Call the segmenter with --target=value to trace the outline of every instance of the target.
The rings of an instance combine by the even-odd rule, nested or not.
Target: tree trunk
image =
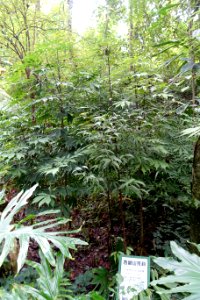
[[[200,201],[200,137],[199,137],[195,145],[194,152],[193,164],[192,175],[192,196],[194,201],[196,200]],[[192,206],[190,210],[190,237],[191,241],[196,243],[200,243],[200,207],[198,207]]]
[[[131,71],[133,71],[134,67],[133,69],[133,61],[132,63],[133,55],[133,46],[134,34],[133,17],[133,5],[132,0],[129,0],[129,55],[131,59],[130,70]]]
[[[199,137],[195,145],[194,150],[193,166],[192,173],[192,195],[194,203],[195,204],[195,200],[200,201],[200,137]],[[196,205],[193,205],[190,210],[190,237],[191,241],[196,243],[200,243],[200,206],[196,208]],[[194,48],[193,41],[193,20],[196,14],[196,12],[199,8],[199,1],[194,1],[188,0],[188,4],[189,12],[190,19],[188,25],[188,33],[189,37],[188,38],[190,43],[190,47],[189,52],[190,58],[193,63],[195,62]],[[195,77],[195,73],[192,69],[192,78],[191,82],[192,92],[192,104],[195,105],[195,98],[196,94],[195,90],[196,86]]]
[[[73,42],[73,37],[72,18],[73,4],[73,0],[67,0],[67,33],[68,39],[69,45],[68,43],[69,49],[69,59],[70,63],[76,71],[77,68],[77,65],[75,61],[74,49]]]
[[[41,8],[41,4],[40,0],[37,0],[36,4],[35,2],[35,7],[34,20],[34,24],[36,25],[37,20],[39,13],[40,15]],[[34,28],[32,42],[32,47],[34,50],[35,45],[38,35],[38,30],[36,26],[35,25]]]
[[[109,96],[108,107],[112,106],[113,100],[113,90],[112,86],[111,71],[110,54],[111,50],[108,43],[109,25],[110,21],[109,12],[109,1],[107,0],[106,2],[107,12],[106,10],[105,25],[105,31],[104,35],[106,43],[107,44],[104,51],[105,56],[106,60],[107,71],[108,75],[108,84]]]
[[[72,14],[73,4],[73,0],[67,0],[68,15],[67,24],[67,29],[70,34],[72,34]]]

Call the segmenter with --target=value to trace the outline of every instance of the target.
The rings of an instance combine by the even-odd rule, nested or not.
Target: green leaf
[[[200,258],[195,254],[191,254],[179,246],[174,242],[170,242],[172,253],[180,260],[178,261],[173,259],[159,258],[154,259],[155,263],[156,263],[163,268],[168,270],[174,272],[174,275],[170,275],[151,282],[152,285],[169,284],[174,282],[183,284],[183,285],[157,292],[162,294],[163,293],[167,294],[183,292],[189,293],[193,294],[190,296],[183,299],[192,299],[195,294],[196,299],[200,299],[199,280],[200,282]]]
[[[19,224],[14,224],[13,219],[14,215],[19,212],[22,207],[27,204],[28,200],[32,195],[37,186],[36,184],[34,187],[23,193],[23,191],[18,194],[17,196],[12,199],[4,210],[1,215],[0,224],[0,242],[2,245],[2,249],[0,257],[0,266],[2,265],[5,259],[9,253],[12,249],[16,239],[19,240],[19,253],[17,261],[18,271],[20,270],[24,263],[26,258],[28,249],[29,241],[31,239],[35,240],[38,244],[43,254],[47,260],[51,265],[55,266],[55,260],[52,248],[52,244],[60,250],[64,257],[68,257],[71,258],[71,253],[70,255],[69,249],[76,249],[76,244],[83,245],[87,245],[87,243],[81,240],[76,238],[66,237],[65,235],[74,232],[62,231],[46,231],[50,229],[58,227],[63,224],[65,224],[70,220],[64,219],[49,219],[45,221],[36,223],[30,226],[19,226]]]
[[[162,15],[166,15],[168,11],[169,10],[175,7],[181,6],[180,5],[180,3],[175,3],[177,4],[170,4],[161,8],[158,12],[158,13]]]
[[[183,130],[181,135],[188,135],[190,137],[195,136],[200,134],[200,126],[196,126],[198,127],[188,128],[184,130]]]
[[[40,207],[45,204],[46,205],[54,204],[54,200],[56,199],[55,195],[48,194],[43,192],[44,193],[40,193],[34,198],[32,203],[34,204],[38,204],[39,208]]]
[[[154,47],[159,47],[171,44],[174,45],[179,45],[181,41],[179,40],[174,40],[176,41],[172,40],[167,40],[169,41],[165,41],[161,43],[154,45]]]
[[[26,235],[21,235],[21,237],[19,239],[19,251],[18,258],[17,263],[18,261],[17,269],[17,271],[18,273],[21,269],[22,268],[27,256],[28,250],[30,239],[30,237]]]

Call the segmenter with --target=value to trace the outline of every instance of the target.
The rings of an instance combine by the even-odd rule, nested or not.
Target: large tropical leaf
[[[188,293],[192,294],[182,299],[195,300],[200,299],[200,290],[199,286],[200,280],[200,257],[195,254],[191,254],[179,246],[175,242],[171,242],[171,249],[173,253],[179,260],[179,261],[173,259],[165,258],[157,258],[153,260],[160,266],[174,273],[174,275],[170,275],[151,282],[152,285],[166,284],[170,284],[176,282],[178,286],[168,289],[167,289],[157,293],[163,294],[161,293],[167,294],[183,292],[184,293]]]
[[[17,259],[17,272],[21,269],[25,261],[27,255],[30,239],[35,240],[38,244],[43,254],[50,264],[53,266],[55,265],[55,260],[52,247],[54,246],[58,248],[61,252],[64,257],[72,258],[69,249],[76,249],[76,245],[87,245],[87,243],[79,239],[71,237],[67,237],[66,234],[72,234],[80,230],[72,231],[73,232],[65,231],[58,231],[58,229],[54,229],[53,231],[48,231],[49,229],[51,230],[65,224],[70,220],[66,219],[60,218],[49,219],[45,221],[39,222],[32,225],[26,226],[13,223],[13,217],[23,206],[27,204],[28,199],[29,199],[38,185],[32,186],[32,188],[25,192],[20,192],[17,196],[12,199],[4,210],[1,215],[0,222],[0,244],[2,245],[2,249],[0,257],[0,267],[8,255],[12,250],[17,241],[19,247],[19,251]]]

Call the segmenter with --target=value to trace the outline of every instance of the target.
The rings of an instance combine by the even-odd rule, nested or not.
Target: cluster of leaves
[[[164,269],[168,270],[174,273],[173,275],[169,275],[153,281],[152,280],[151,285],[166,285],[166,288],[158,292],[161,294],[169,294],[182,293],[183,295],[180,299],[194,300],[198,299],[200,295],[199,290],[199,280],[200,274],[199,263],[200,258],[196,254],[192,254],[180,247],[175,242],[171,242],[171,249],[173,254],[178,260],[170,258],[158,258],[154,259],[155,263]],[[199,245],[195,244],[198,248],[199,250]]]
[[[76,283],[79,287],[83,280],[86,280],[86,285],[94,285],[102,296],[97,293],[91,293],[86,296],[73,296],[70,281],[65,277],[64,262],[64,257],[71,257],[68,250],[70,248],[75,249],[75,244],[86,245],[86,243],[78,239],[66,237],[61,235],[70,232],[45,232],[49,229],[64,222],[52,220],[52,225],[47,221],[42,224],[36,223],[36,229],[32,226],[23,226],[17,227],[11,222],[15,214],[23,207],[27,204],[27,200],[31,197],[36,187],[35,186],[23,194],[22,192],[12,199],[2,213],[0,223],[1,231],[1,266],[4,262],[6,257],[11,251],[14,244],[14,239],[18,240],[20,249],[17,255],[18,273],[23,266],[25,262],[30,237],[35,238],[41,250],[40,254],[41,262],[37,263],[32,261],[27,261],[27,264],[35,269],[38,275],[36,288],[28,284],[19,285],[15,285],[11,292],[1,289],[0,294],[3,299],[39,299],[43,300],[67,299],[107,299],[109,290],[115,292],[111,287],[116,283],[109,279],[109,274],[107,270],[102,268],[93,270],[93,274],[89,273],[81,277],[77,278]],[[170,299],[166,294],[179,293],[190,293],[190,296],[185,296],[184,299],[197,299],[199,296],[199,257],[195,254],[190,254],[174,242],[171,242],[171,248],[172,252],[180,261],[167,258],[157,258],[153,260],[161,267],[175,273],[173,274],[151,282],[152,287],[156,285],[155,291],[161,295],[161,299]],[[140,294],[140,299],[154,299],[151,290],[147,291]],[[51,241],[60,251],[55,258],[55,253],[51,249],[48,241]],[[160,289],[158,285],[166,285],[168,289]],[[177,285],[180,283],[185,285]]]
[[[31,186],[35,181],[39,182],[41,187],[35,200],[40,206],[49,205],[53,207],[59,203],[67,214],[70,204],[76,204],[76,198],[84,198],[92,193],[115,193],[120,190],[125,197],[156,197],[166,200],[175,190],[185,189],[186,195],[188,191],[185,184],[188,175],[184,163],[188,164],[188,158],[191,149],[182,150],[183,139],[177,143],[173,141],[178,133],[177,127],[184,127],[185,123],[180,119],[180,108],[177,114],[176,109],[182,105],[165,81],[165,74],[158,74],[156,67],[153,71],[150,66],[152,59],[142,52],[147,62],[142,63],[137,59],[141,49],[135,49],[136,55],[131,63],[123,47],[128,48],[122,38],[116,36],[114,29],[118,20],[114,20],[113,11],[118,8],[122,19],[125,12],[120,1],[110,2],[107,8],[109,32],[103,37],[104,26],[101,19],[106,11],[102,6],[100,13],[100,21],[96,31],[89,31],[85,37],[75,44],[71,45],[72,39],[66,42],[67,33],[57,29],[56,33],[47,30],[46,39],[40,37],[31,52],[24,54],[23,63],[19,62],[13,64],[10,68],[10,72],[6,79],[12,98],[7,107],[2,113],[1,127],[3,132],[1,139],[1,175],[2,181],[8,183],[13,182],[19,187],[26,185]],[[142,12],[149,7],[146,2],[138,9],[138,24],[145,24],[145,20],[142,16]],[[156,28],[173,6],[160,11],[155,2],[155,7],[162,18],[154,24]],[[137,41],[143,39],[144,31],[138,32]],[[28,67],[30,71],[28,81],[24,73]],[[151,28],[149,33],[153,36],[156,30]],[[170,185],[174,185],[173,191],[168,190]],[[70,53],[72,45],[73,51],[73,57]],[[153,18],[149,10],[149,15],[152,19],[153,27]],[[129,67],[134,63],[134,70]],[[181,169],[179,160],[183,161]],[[42,14],[38,19],[42,22]],[[177,153],[175,160],[175,154],[174,149]],[[95,42],[94,47],[90,45]]]
[[[62,6],[49,13],[49,21],[39,8],[39,1],[14,1],[1,1],[0,36],[1,53],[0,62],[7,70],[2,77],[2,86],[7,92],[1,91],[2,98],[0,128],[2,133],[0,139],[0,182],[7,187],[20,189],[24,187],[28,188],[39,181],[39,187],[32,202],[35,207],[59,208],[63,216],[69,217],[71,207],[78,204],[89,209],[91,201],[101,200],[102,206],[108,208],[111,226],[113,221],[112,210],[118,206],[121,216],[121,225],[125,241],[126,220],[134,222],[131,212],[123,217],[124,203],[141,203],[140,212],[140,226],[142,229],[143,213],[150,208],[145,207],[147,200],[156,209],[158,203],[173,210],[177,202],[190,205],[190,167],[192,160],[192,146],[180,132],[198,120],[199,108],[199,62],[194,58],[199,56],[198,24],[196,18],[198,10],[193,0],[190,6],[182,0],[177,3],[166,0],[152,2],[131,0],[127,9],[120,0],[107,0],[106,5],[99,8],[97,25],[95,29],[90,29],[81,38],[66,29],[66,16]],[[66,220],[58,219],[23,226],[23,221],[19,224],[11,223],[13,216],[26,202],[26,195],[19,194],[9,205],[1,217],[4,230],[0,241],[6,238],[0,258],[0,264],[4,261],[15,239],[19,239],[20,249],[18,259],[18,271],[24,263],[30,239],[34,239],[40,245],[42,264],[32,264],[39,274],[47,274],[47,284],[38,278],[38,287],[24,287],[4,297],[19,297],[25,292],[38,299],[48,299],[52,297],[62,297],[62,278],[58,274],[58,270],[63,276],[63,257],[70,256],[69,249],[73,247],[78,240],[57,236],[58,232],[46,232],[46,229],[65,224]],[[90,285],[96,284],[103,296],[108,297],[108,290],[96,281],[104,271],[100,269],[91,278]],[[121,21],[129,25],[129,38],[117,35],[117,27]],[[156,232],[158,237],[166,235],[167,229],[160,225]],[[52,243],[63,253],[55,258],[51,248]],[[183,132],[192,135],[200,133],[198,123],[197,127]],[[102,299],[96,292],[82,299]],[[48,287],[50,278],[59,289]],[[50,265],[54,267],[54,275],[50,276]],[[43,286],[47,293],[42,295]],[[10,63],[5,60],[9,56]],[[141,245],[143,233],[141,229]],[[108,278],[106,273],[102,278]],[[70,298],[70,293],[65,296]]]
[[[16,299],[45,299],[72,299],[69,292],[66,288],[69,284],[69,280],[64,278],[65,277],[64,264],[65,258],[72,258],[69,249],[76,250],[76,245],[87,245],[87,243],[77,238],[70,237],[70,234],[76,232],[62,231],[51,231],[51,229],[67,223],[70,220],[56,218],[41,222],[38,222],[32,225],[23,225],[23,222],[17,224],[13,223],[14,216],[27,204],[28,200],[32,195],[37,186],[36,184],[35,186],[23,193],[23,191],[11,200],[1,214],[0,225],[0,243],[1,247],[0,266],[5,262],[7,256],[10,255],[11,264],[17,264],[17,274],[21,270],[25,263],[31,238],[36,241],[40,249],[40,253],[41,263],[37,263],[32,261],[27,261],[27,264],[34,268],[39,276],[37,280],[37,288],[35,288],[30,285],[16,285],[13,291],[9,293],[4,289],[1,290],[1,296],[4,299],[12,299],[16,297]],[[56,213],[56,211],[47,211],[43,214],[47,215],[51,213]],[[59,250],[58,254],[55,254],[55,247]],[[52,271],[52,267],[54,267],[54,271]]]

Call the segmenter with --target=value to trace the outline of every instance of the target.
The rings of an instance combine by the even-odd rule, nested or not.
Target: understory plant
[[[166,287],[161,290],[157,291],[161,295],[171,295],[177,293],[182,293],[180,299],[189,300],[196,300],[200,299],[200,291],[199,287],[200,277],[200,258],[197,254],[192,254],[182,248],[172,241],[170,245],[171,245],[171,249],[173,254],[177,259],[171,258],[158,258],[154,259],[154,262],[161,267],[166,270],[173,272],[173,275],[169,275],[161,278],[157,280],[153,280],[151,283],[152,286],[156,287],[160,285]],[[193,244],[199,249],[199,245]]]
[[[51,300],[58,299],[73,299],[71,292],[70,285],[70,280],[66,277],[66,273],[64,269],[64,261],[65,261],[64,257],[60,252],[56,255],[55,266],[52,270],[52,268],[48,261],[40,251],[40,256],[41,262],[39,263],[32,261],[26,261],[27,264],[35,269],[38,276],[37,281],[35,287],[31,285],[26,284],[26,283],[22,285],[16,284],[11,292],[3,291],[1,295],[3,299],[16,299],[16,298],[21,300],[26,299]]]
[[[70,234],[74,234],[80,230],[68,231],[63,230],[59,231],[58,227],[67,223],[69,220],[62,218],[52,218],[42,221],[36,222],[32,225],[24,225],[22,221],[17,223],[14,222],[14,216],[28,203],[28,199],[30,198],[37,187],[35,184],[33,187],[25,192],[22,191],[10,201],[1,214],[0,221],[0,243],[1,247],[0,262],[0,267],[5,261],[8,255],[10,259],[10,263],[16,265],[16,273],[18,273],[26,263],[36,269],[39,276],[36,287],[25,285],[15,285],[11,292],[7,292],[3,287],[0,291],[0,295],[1,299],[39,299],[43,300],[70,299],[70,294],[66,288],[69,284],[69,281],[65,279],[64,268],[64,264],[65,258],[71,258],[70,249],[76,250],[76,245],[87,245],[87,243],[77,238],[71,237]],[[26,261],[30,240],[36,240],[40,250],[41,263],[37,263],[32,261]],[[56,213],[55,209],[54,211],[48,211],[39,215],[47,215],[52,213]]]
[[[54,228],[66,224],[67,220],[59,218],[49,219],[44,221],[36,222],[32,225],[24,225],[23,221],[16,223],[14,221],[14,216],[27,204],[29,199],[37,187],[37,184],[25,192],[21,192],[11,200],[1,214],[0,223],[0,240],[1,248],[0,261],[1,267],[8,255],[12,261],[14,257],[17,265],[16,272],[19,273],[25,263],[30,267],[36,270],[37,275],[36,284],[13,284],[12,290],[0,289],[0,299],[9,300],[15,299],[24,300],[60,300],[64,299],[91,300],[99,300],[108,299],[110,293],[104,294],[107,284],[106,279],[109,274],[97,269],[93,276],[91,283],[96,286],[97,290],[87,294],[87,290],[81,295],[73,295],[74,291],[71,287],[70,281],[67,277],[64,267],[65,258],[72,258],[69,249],[75,250],[77,245],[87,245],[87,243],[79,239],[73,237],[65,236],[79,231],[59,231],[58,229],[54,231],[48,231]],[[175,242],[171,242],[171,249],[173,254],[178,260],[170,258],[155,258],[154,262],[162,268],[174,273],[174,275],[168,275],[152,281],[151,287],[134,298],[134,300],[142,299],[143,300],[151,299],[170,300],[173,294],[177,294],[181,293],[180,297],[178,296],[174,299],[196,300],[200,298],[199,284],[200,278],[200,258],[195,254],[191,254],[179,246]],[[30,239],[34,239],[38,243],[41,263],[26,260]],[[118,291],[112,290],[113,297],[116,297]],[[51,210],[45,213],[48,214],[53,212]],[[156,278],[155,273],[152,278]]]

